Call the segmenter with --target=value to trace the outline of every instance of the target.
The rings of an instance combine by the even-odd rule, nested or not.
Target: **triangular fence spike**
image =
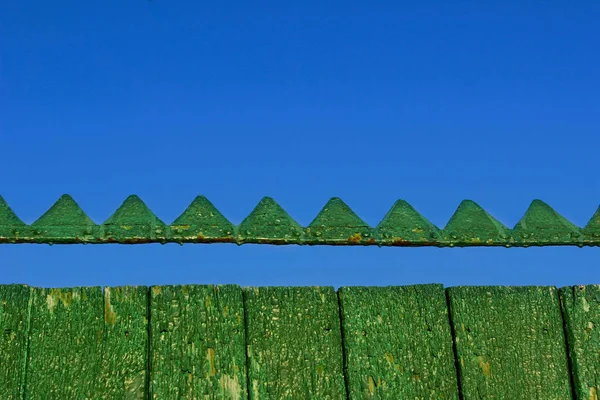
[[[436,243],[439,239],[440,231],[437,227],[418,212],[407,202],[403,200],[397,200],[376,228],[377,242],[382,245],[404,245],[408,246],[417,244]]]
[[[269,197],[264,197],[253,210],[242,222],[238,228],[238,239],[239,243],[260,243],[283,244],[301,244],[303,233],[303,229],[276,201]]]
[[[306,236],[305,243],[310,244],[338,244],[342,245],[357,244],[375,244],[374,229],[359,217],[340,198],[334,197],[328,201],[324,207],[306,229]]]
[[[600,208],[599,206],[594,214],[583,229],[582,231],[584,236],[584,241],[591,244],[600,245]]]
[[[64,194],[39,218],[31,225],[32,234],[36,240],[53,243],[61,243],[86,242],[93,240],[97,237],[99,228],[85,213],[72,197],[68,194]]]
[[[581,230],[575,225],[559,214],[554,209],[544,202],[536,199],[531,204],[525,214],[513,229],[513,233],[516,243],[521,243],[527,245],[569,244],[576,244],[580,242],[581,238]]]
[[[0,195],[0,242],[13,242],[18,241],[19,238],[27,236],[27,225],[17,216],[4,199]]]
[[[233,224],[223,216],[223,214],[204,196],[197,196],[181,215],[171,224],[171,237],[174,241],[185,242],[235,242],[235,229]]]
[[[506,245],[510,240],[510,229],[504,225],[484,210],[483,208],[473,201],[469,200],[463,200],[460,204],[442,232],[444,244],[452,246],[479,245]]]
[[[112,216],[103,223],[105,241],[109,242],[128,243],[140,243],[166,240],[168,228],[165,223],[158,218],[137,195],[130,195],[115,212]]]

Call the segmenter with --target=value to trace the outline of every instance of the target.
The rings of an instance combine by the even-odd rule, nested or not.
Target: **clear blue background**
[[[514,227],[534,198],[541,198],[579,226],[585,225],[599,204],[600,52],[600,3],[596,1],[565,2],[557,1],[295,1],[87,0],[42,1],[4,0],[0,2],[0,193],[27,224],[33,222],[63,193],[71,193],[93,220],[101,224],[129,194],[137,193],[162,220],[171,223],[199,193],[206,195],[233,223],[239,223],[265,194],[274,197],[300,224],[307,225],[331,196],[340,196],[367,222],[375,226],[398,197],[407,200],[434,223],[443,228],[462,198],[474,199],[503,223]],[[438,282],[448,285],[558,285],[600,283],[600,248],[471,249],[201,245],[78,246],[0,245],[0,283],[25,283],[42,286],[209,283],[237,283],[243,285],[391,285]]]

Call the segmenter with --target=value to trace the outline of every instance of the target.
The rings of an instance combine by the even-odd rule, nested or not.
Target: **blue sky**
[[[137,193],[160,218],[171,223],[198,193],[206,195],[232,222],[239,223],[263,196],[273,196],[300,224],[307,225],[331,196],[340,196],[365,220],[375,226],[397,198],[405,199],[440,228],[444,226],[462,199],[472,199],[509,227],[514,226],[534,198],[542,199],[579,226],[585,225],[600,203],[598,175],[600,112],[600,3],[591,0],[573,3],[554,1],[458,2],[336,1],[269,2],[164,0],[42,1],[3,0],[0,7],[0,193],[25,222],[32,223],[63,193],[71,194],[94,221],[101,224],[129,194]],[[92,246],[0,245],[0,283],[25,283],[42,286],[213,283],[249,285],[398,285],[439,282],[448,285],[564,285],[600,282],[599,248],[475,248],[471,249],[201,245]]]

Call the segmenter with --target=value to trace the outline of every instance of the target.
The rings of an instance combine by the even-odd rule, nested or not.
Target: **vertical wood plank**
[[[404,287],[343,287],[339,291],[342,319],[347,384],[350,399],[459,399],[453,349],[445,292],[442,285],[417,285]]]
[[[148,364],[148,286],[125,286],[123,287],[104,287],[104,315],[102,351],[102,364],[101,375],[97,381],[97,396],[108,399],[142,400],[147,398]]]
[[[333,287],[261,287],[244,289],[244,302],[246,311],[250,398],[254,400],[273,399],[346,399],[346,394],[343,373],[343,364],[341,334],[337,297]]]
[[[564,318],[566,325],[566,330],[573,382],[576,400],[597,400],[600,393],[600,285],[587,285],[561,288],[560,295]]]
[[[0,399],[13,400],[22,398],[25,359],[27,350],[27,331],[29,320],[28,304],[31,290],[27,285],[0,285]]]
[[[247,398],[244,317],[242,291],[239,286],[231,285],[216,286],[210,285],[187,285],[185,286],[155,286],[151,288],[151,371],[150,394],[152,399],[222,399],[235,400]]]
[[[101,287],[77,287],[65,289],[34,289],[31,316],[25,395],[26,399],[144,399],[146,394],[147,348],[147,288],[106,288],[104,294]]]
[[[456,287],[447,289],[457,354],[461,391],[464,399],[554,399],[559,400],[570,399],[572,395],[563,326],[557,289],[553,287]]]

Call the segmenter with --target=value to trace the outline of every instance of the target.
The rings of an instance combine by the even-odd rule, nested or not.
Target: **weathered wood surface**
[[[100,287],[62,289],[33,289],[26,382],[25,399],[143,399],[146,393],[147,355],[147,288],[141,287],[106,288],[104,294]]]
[[[0,399],[12,400],[22,398],[25,361],[27,349],[27,332],[29,320],[28,305],[31,289],[24,285],[0,285]]]
[[[346,377],[350,399],[458,399],[457,379],[445,293],[442,285],[417,285],[404,287],[344,287],[339,290],[346,363]]]
[[[463,399],[499,399],[514,400],[547,399],[566,400],[572,397],[562,318],[557,290],[553,287],[456,287],[447,290],[450,303],[450,309],[458,359],[459,381]]]
[[[576,400],[598,400],[600,393],[600,285],[590,285],[561,288],[560,293],[566,327],[567,339],[571,364],[575,396]]]
[[[244,316],[242,291],[239,286],[188,285],[186,286],[155,286],[150,289],[151,333],[151,360],[150,399],[222,399],[235,400],[247,398]]]
[[[341,332],[337,297],[333,287],[261,287],[244,289],[244,297],[247,325],[247,350],[248,354],[250,399],[256,400],[269,399],[281,400],[288,399],[346,399],[343,364]]]

